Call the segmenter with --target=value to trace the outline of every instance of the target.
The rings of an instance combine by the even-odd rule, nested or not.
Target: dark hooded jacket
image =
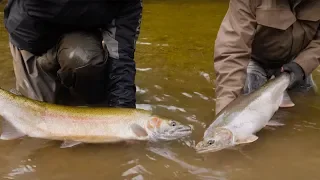
[[[135,107],[135,86],[134,82],[135,74],[135,64],[134,59],[135,45],[139,32],[142,8],[142,4],[141,0],[50,0],[9,0],[4,10],[4,23],[9,35],[11,43],[20,49],[28,51],[36,55],[40,55],[55,46],[61,36],[65,33],[75,30],[98,29],[102,30],[103,39],[107,46],[109,56],[108,59],[108,68],[109,89],[108,98],[110,106],[129,107]]]

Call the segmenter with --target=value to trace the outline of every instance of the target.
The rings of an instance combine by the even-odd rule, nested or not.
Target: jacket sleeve
[[[251,46],[254,36],[256,28],[255,9],[255,4],[253,4],[254,0],[230,0],[229,7],[219,29],[215,43],[214,52],[214,67],[216,75],[216,114],[217,114],[232,101],[239,96],[245,83],[246,73],[246,69],[250,60],[251,54]]]
[[[107,70],[107,77],[108,81],[107,90],[108,91],[107,95],[108,105],[112,107],[122,107],[135,108],[136,104],[136,98],[135,75],[136,73],[134,57],[136,41],[140,32],[140,25],[142,14],[142,4],[141,0],[132,0],[124,3],[119,12],[117,17],[113,20],[111,24],[103,34],[103,39],[105,44],[108,51]]]
[[[301,51],[294,61],[300,65],[304,71],[306,76],[310,75],[319,65],[320,57],[320,27],[319,25],[318,30],[314,38],[303,51]]]

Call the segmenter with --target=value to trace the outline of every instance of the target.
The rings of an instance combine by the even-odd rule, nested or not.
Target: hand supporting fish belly
[[[282,126],[283,124],[270,120],[279,107],[292,107],[294,105],[286,91],[287,88],[290,82],[290,76],[288,73],[284,73],[276,78],[271,80],[257,90],[247,95],[243,95],[232,102],[218,114],[216,119],[206,130],[202,140],[196,145],[195,149],[199,153],[213,152],[228,148],[231,148],[237,145],[251,143],[257,140],[259,138],[254,134],[266,126]]]
[[[3,118],[2,125],[2,132],[0,139],[5,140],[10,140],[26,136],[45,139],[65,141],[60,147],[71,147],[81,143],[112,143],[135,140],[144,141],[173,140],[185,137],[192,133],[191,127],[172,120],[153,115],[148,111],[138,109],[120,108],[83,107],[75,107],[58,105],[37,101],[0,89],[0,114]]]

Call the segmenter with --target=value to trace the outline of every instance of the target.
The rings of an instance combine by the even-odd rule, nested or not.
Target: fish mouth
[[[155,131],[151,135],[153,139],[159,140],[163,140],[167,141],[170,140],[174,140],[186,137],[192,134],[192,128],[189,126],[181,125],[179,125],[173,128],[166,129],[162,131],[161,130]]]
[[[165,140],[173,140],[186,137],[190,135],[192,132],[192,128],[188,126],[180,126],[178,127],[177,127],[169,131],[167,131],[158,135],[158,138]]]
[[[196,153],[201,154],[207,153],[212,151],[209,151],[212,149],[196,149]]]
[[[181,135],[183,136],[188,135],[192,133],[192,128],[188,126],[180,126],[176,128],[170,131],[169,130],[169,135]]]
[[[212,149],[208,148],[204,148],[202,149],[196,149],[196,153],[201,154],[212,152],[216,152],[221,150],[225,148],[216,148]]]
[[[199,147],[197,148],[196,146],[195,150],[196,148],[196,153],[201,154],[205,153],[214,152],[220,151],[224,149],[229,148],[227,146],[225,147],[213,147],[215,148],[210,147],[204,148]]]

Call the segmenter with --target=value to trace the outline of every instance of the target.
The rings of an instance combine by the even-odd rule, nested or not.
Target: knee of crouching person
[[[98,98],[97,95],[104,92],[105,84],[105,72],[107,57],[103,48],[102,43],[100,36],[94,33],[82,32],[78,32],[65,35],[61,41],[57,56],[61,69],[57,72],[62,84],[68,88],[72,88],[74,92],[84,97],[87,100]]]
[[[61,40],[59,44],[58,53],[57,51],[57,56],[61,69],[75,69],[83,66],[90,65],[100,65],[105,63],[106,59],[105,52],[102,45],[102,38],[100,34],[96,32],[72,32],[74,33],[65,34]]]

